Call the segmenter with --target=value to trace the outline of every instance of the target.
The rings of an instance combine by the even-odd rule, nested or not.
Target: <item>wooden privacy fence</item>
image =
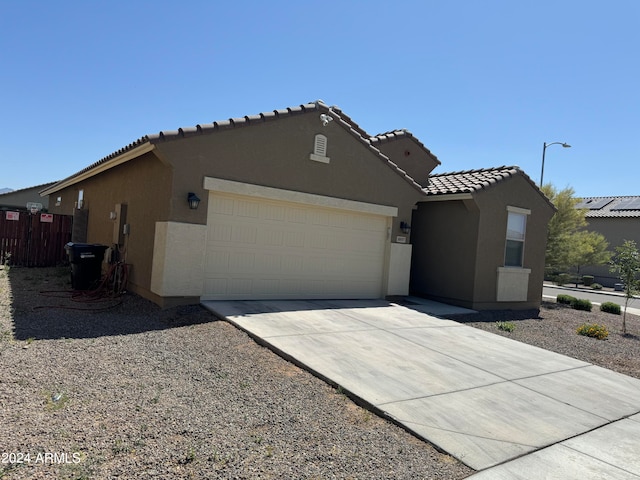
[[[0,211],[0,264],[6,264],[14,266],[39,267],[55,266],[67,261],[67,255],[64,246],[71,240],[72,222],[72,216],[48,214],[40,212],[33,214],[23,211]]]

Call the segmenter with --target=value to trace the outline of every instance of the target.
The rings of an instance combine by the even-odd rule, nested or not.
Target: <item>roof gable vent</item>
[[[310,159],[316,161],[323,163],[330,163],[330,158],[326,156],[327,150],[328,141],[326,136],[321,134],[316,134],[314,140],[314,147],[313,152],[310,156]]]

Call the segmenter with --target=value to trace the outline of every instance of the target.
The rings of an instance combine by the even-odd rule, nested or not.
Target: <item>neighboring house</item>
[[[543,272],[548,222],[556,209],[522,170],[515,166],[483,169],[432,175],[425,191],[428,197],[420,202],[413,218],[412,241],[414,245],[411,278],[411,291],[416,294],[475,309],[522,308],[538,308],[542,296]]]
[[[625,240],[633,240],[640,248],[640,196],[611,196],[607,197],[589,197],[581,199],[575,208],[586,209],[585,216],[588,223],[588,230],[602,234],[609,244],[609,251],[614,252],[616,247],[621,246]],[[598,266],[587,266],[580,269],[582,275],[591,275],[595,277],[594,281],[605,286],[611,287],[620,281],[615,273],[610,272],[608,264]]]
[[[15,190],[0,194],[0,210],[12,210],[27,211],[27,203],[38,203],[42,204],[43,211],[47,211],[48,207],[48,197],[41,197],[39,193],[42,190],[53,185],[55,183],[48,183],[46,184]]]
[[[512,182],[483,192],[473,192],[459,202],[471,209],[475,201],[483,214],[469,215],[467,248],[490,250],[494,273],[483,279],[484,267],[459,270],[462,295],[442,295],[438,285],[432,286],[415,271],[421,265],[414,260],[414,276],[410,278],[412,256],[422,259],[433,245],[422,241],[429,230],[440,238],[447,232],[452,243],[459,241],[455,227],[445,217],[432,222],[423,212],[438,206],[430,172],[441,162],[408,131],[402,129],[371,137],[339,109],[318,101],[296,107],[146,136],[41,192],[55,200],[49,208],[54,213],[74,214],[74,240],[106,244],[118,251],[122,260],[131,265],[129,289],[164,306],[210,299],[254,299],[375,298],[408,294],[410,280],[420,286],[419,293],[479,307],[520,308],[539,305],[541,295],[535,282],[542,283],[546,221],[554,211],[540,191],[521,172],[514,170]],[[500,205],[510,206],[528,222],[524,264],[510,266],[519,283],[516,289],[487,288],[482,284],[506,280],[497,267],[504,267],[508,208],[493,213],[483,210]],[[444,252],[430,252],[439,257],[444,279],[450,266],[459,263],[460,250],[446,264]],[[201,199],[197,208],[191,208],[188,200]],[[468,294],[469,281],[475,290]],[[416,231],[420,241],[411,240]]]

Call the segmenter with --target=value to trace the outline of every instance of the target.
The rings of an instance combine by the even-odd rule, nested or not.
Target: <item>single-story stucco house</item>
[[[607,197],[588,197],[582,198],[575,208],[586,209],[585,216],[588,223],[588,230],[602,234],[609,244],[609,251],[614,252],[616,247],[621,246],[625,240],[633,240],[640,248],[640,196],[611,196]],[[621,280],[615,274],[611,272],[608,265],[586,266],[580,268],[581,275],[594,275],[594,281],[608,287],[612,287]]]
[[[531,308],[540,304],[547,222],[554,210],[542,193],[516,166],[446,175],[429,175],[441,163],[410,131],[396,130],[371,137],[339,108],[320,102],[145,136],[41,192],[50,196],[50,212],[75,215],[74,241],[105,244],[118,251],[121,260],[131,265],[129,289],[164,306],[213,299],[381,298],[413,292],[476,308]],[[467,188],[447,188],[459,180],[474,179]]]
[[[0,194],[0,210],[11,210],[26,211],[28,210],[27,206],[31,204],[42,204],[42,211],[48,211],[48,196],[42,197],[40,196],[39,192],[51,186],[56,182],[51,182],[45,184],[14,190]]]

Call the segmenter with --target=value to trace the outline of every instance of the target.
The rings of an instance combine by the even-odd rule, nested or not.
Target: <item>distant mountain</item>
[[[13,191],[13,189],[9,188],[0,188],[0,194],[8,193]]]

